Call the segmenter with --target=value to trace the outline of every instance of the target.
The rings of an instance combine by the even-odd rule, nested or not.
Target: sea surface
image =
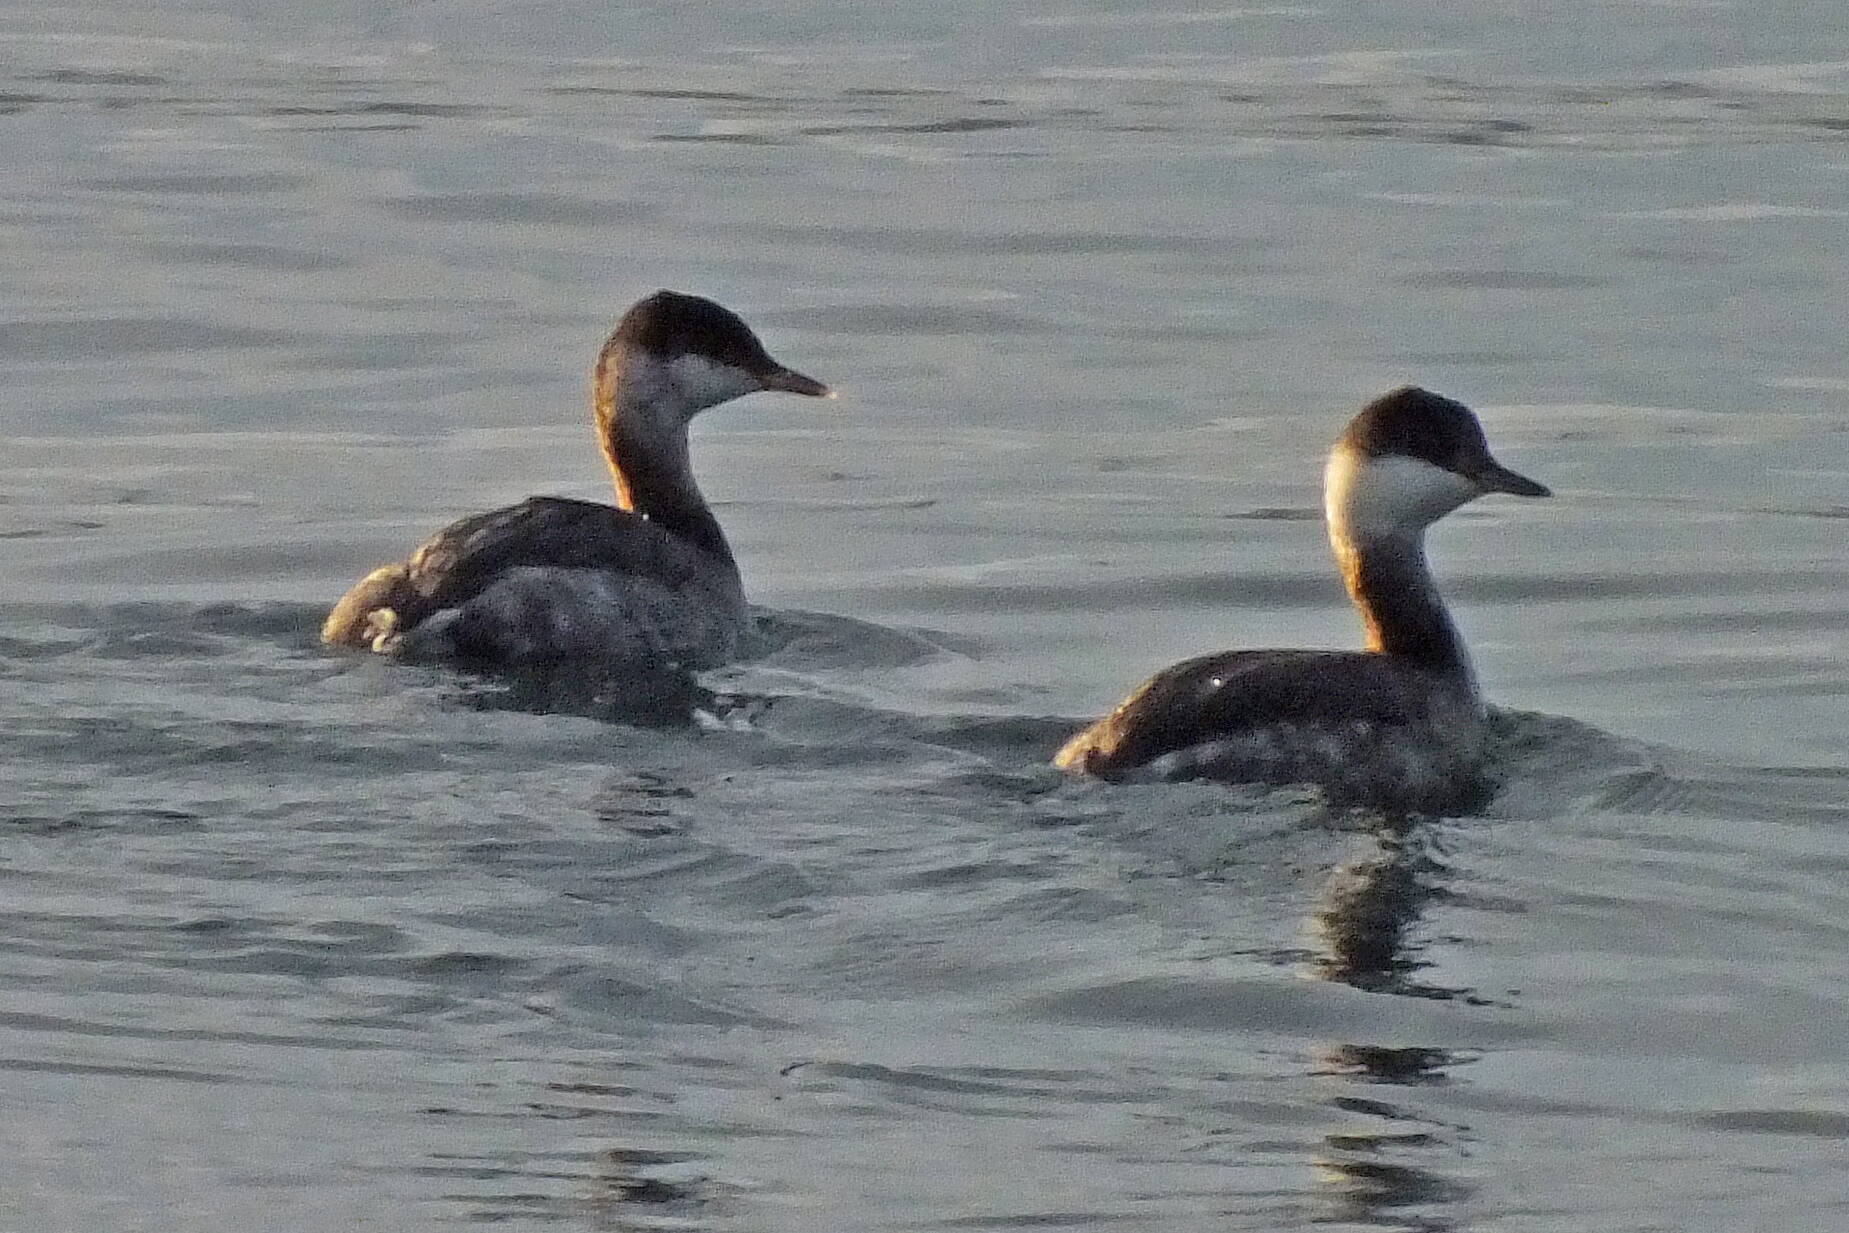
[[[1835,1233],[1849,1225],[1849,28],[1830,2],[1214,3],[1210,0],[739,0],[735,3],[0,0],[0,1233],[1002,1230]],[[1431,550],[1492,700],[1499,794],[1478,817],[1399,819],[1326,808],[1310,790],[1069,782],[1045,764],[1063,737],[1157,667],[1209,649],[1358,642],[1318,521],[1320,456],[1362,400],[1411,380],[1472,403],[1504,462],[1553,486],[1551,502],[1486,498],[1436,528]],[[586,412],[589,358],[624,305],[661,285],[711,295],[743,313],[781,360],[841,388],[837,403],[759,395],[702,417],[694,457],[760,609],[752,658],[694,681],[467,673],[321,649],[315,628],[342,588],[454,517],[537,493],[608,495]]]

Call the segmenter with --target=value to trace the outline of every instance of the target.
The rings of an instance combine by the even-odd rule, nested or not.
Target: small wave
[[[55,605],[21,604],[0,605],[0,618],[7,626],[12,657],[30,659],[82,652],[110,658],[198,656],[231,651],[236,643],[261,643],[297,649],[313,646],[323,611],[318,605],[282,602],[251,604],[216,603],[208,604],[140,602],[108,605],[75,604]]]
[[[1616,807],[1623,800],[1643,800],[1651,794],[1669,792],[1664,752],[1638,741],[1617,737],[1585,723],[1565,717],[1492,707],[1485,740],[1490,773],[1499,785],[1487,809],[1493,817],[1542,817]]]
[[[599,227],[648,221],[655,211],[640,202],[603,198],[580,199],[545,193],[485,192],[479,193],[390,198],[378,202],[378,207],[396,216],[421,221],[468,223],[541,224],[565,226]]]
[[[883,625],[830,614],[756,608],[757,628],[744,657],[747,661],[797,669],[854,668],[897,668],[925,662],[939,656],[970,653],[974,644],[949,633]]]

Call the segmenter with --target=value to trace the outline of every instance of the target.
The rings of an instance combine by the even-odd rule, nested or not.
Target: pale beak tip
[[[1487,467],[1473,477],[1481,490],[1486,493],[1495,492],[1530,498],[1545,498],[1554,495],[1548,487],[1521,474],[1492,461]]]
[[[835,398],[835,391],[824,383],[793,370],[781,368],[759,377],[760,388],[796,394],[809,397]]]

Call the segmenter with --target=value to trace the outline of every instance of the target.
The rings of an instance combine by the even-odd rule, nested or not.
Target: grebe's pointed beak
[[[1485,492],[1497,492],[1526,497],[1549,497],[1553,494],[1549,488],[1506,467],[1489,458],[1468,476]]]
[[[758,376],[762,389],[786,392],[807,396],[833,399],[837,396],[835,391],[824,383],[790,369],[780,367]]]

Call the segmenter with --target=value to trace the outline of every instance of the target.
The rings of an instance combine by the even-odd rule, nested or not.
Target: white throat
[[[1478,486],[1466,477],[1423,460],[1404,455],[1370,456],[1345,444],[1332,451],[1325,470],[1325,511],[1331,538],[1338,543],[1417,540],[1427,526],[1479,495]]]
[[[704,356],[688,353],[676,357],[661,366],[678,399],[689,408],[688,415],[715,406],[761,388],[759,381],[739,367],[715,361]]]
[[[676,420],[683,426],[699,412],[761,388],[761,383],[742,369],[691,353],[663,359],[639,350],[631,353],[623,363],[618,401],[633,414],[640,412],[663,425]]]

